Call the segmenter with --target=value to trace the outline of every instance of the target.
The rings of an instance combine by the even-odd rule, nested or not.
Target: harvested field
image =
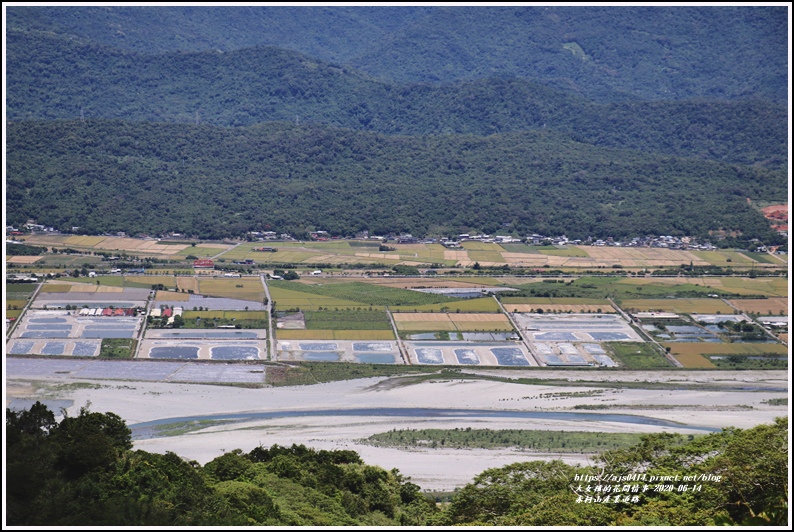
[[[212,278],[206,279],[200,279],[199,286],[201,294],[234,299],[239,299],[253,301],[262,301],[264,297],[264,288],[260,279],[256,278],[241,278],[219,279]]]
[[[160,290],[156,292],[155,301],[189,301],[189,294],[185,293],[165,291]]]
[[[508,323],[509,321],[505,315],[501,314],[496,315],[492,314],[466,313],[457,313],[449,315],[450,320],[456,323],[461,322],[499,322]]]
[[[184,291],[193,290],[196,294],[200,293],[199,285],[198,280],[194,277],[177,277],[176,282],[177,288]]]
[[[587,252],[591,258],[603,264],[620,264],[625,267],[650,267],[677,266],[691,263],[696,266],[706,266],[710,263],[692,252],[659,248],[630,248],[599,246],[591,246],[586,248]]]
[[[786,346],[780,344],[770,343],[732,343],[728,344],[722,343],[691,343],[667,342],[662,344],[665,347],[670,347],[671,353],[676,356],[681,355],[701,354],[704,355],[761,355],[765,354],[784,355],[788,353]]]
[[[120,293],[125,290],[120,286],[98,285],[97,284],[96,289],[96,293]]]
[[[415,322],[447,322],[451,321],[447,314],[441,313],[394,313],[393,316],[395,323],[408,322],[408,321]]]
[[[72,283],[63,283],[55,281],[51,281],[43,285],[40,290],[41,292],[64,293],[69,292],[72,285]]]
[[[7,257],[6,261],[11,263],[24,264],[32,264],[43,259],[43,256],[11,256]]]
[[[719,299],[707,299],[630,299],[622,301],[621,306],[625,311],[632,312],[637,312],[660,311],[691,314],[693,313],[698,314],[734,314],[734,309]]]
[[[761,315],[788,315],[788,298],[771,298],[767,299],[737,299],[729,300],[730,303],[744,312]]]
[[[433,322],[427,321],[405,321],[397,323],[398,330],[407,331],[454,331],[458,330],[455,325],[455,324],[450,321],[437,321]]]
[[[710,361],[704,357],[699,354],[683,354],[681,355],[676,355],[675,358],[686,368],[716,368],[716,366]]]
[[[81,284],[74,284],[70,289],[70,293],[84,292],[89,293],[93,293],[97,291],[97,287],[94,285],[85,284],[79,283]]]

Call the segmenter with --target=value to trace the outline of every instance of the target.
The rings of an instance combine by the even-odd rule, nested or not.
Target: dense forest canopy
[[[223,126],[243,126],[268,121],[293,121],[401,135],[454,134],[488,135],[502,132],[543,129],[563,131],[581,142],[606,147],[620,147],[660,153],[784,167],[787,158],[786,105],[757,99],[636,102],[597,104],[565,92],[520,79],[488,79],[435,86],[377,81],[348,68],[323,62],[280,48],[253,48],[222,53],[215,51],[150,55],[117,51],[82,40],[39,32],[9,32],[7,118],[14,120],[36,119],[113,118],[136,121],[200,122]]]
[[[774,6],[580,7],[563,6],[223,7],[8,6],[7,12],[8,223],[21,224],[30,219],[63,230],[160,234],[178,232],[202,238],[239,237],[252,230],[273,230],[302,236],[315,228],[348,237],[363,229],[378,234],[409,232],[417,236],[446,236],[464,232],[567,234],[570,238],[726,234],[772,242],[776,235],[749,203],[784,202],[788,191],[787,8]]]
[[[265,45],[287,48],[326,61],[346,64],[380,79],[404,82],[444,82],[491,78],[525,78],[568,90],[598,101],[644,99],[737,98],[755,95],[785,103],[788,93],[786,51],[788,47],[787,10],[785,6],[578,6],[383,6],[179,7],[65,7],[9,6],[7,28],[16,31],[34,30],[72,35],[118,49],[153,54],[172,51],[234,50]]]
[[[744,430],[731,428],[704,436],[687,436],[665,433],[646,435],[638,445],[597,455],[592,467],[570,466],[558,460],[522,462],[484,471],[453,495],[450,503],[440,508],[395,469],[389,471],[364,463],[355,451],[315,451],[302,445],[259,447],[246,453],[238,449],[224,454],[203,465],[168,452],[164,455],[132,449],[131,432],[117,415],[96,413],[84,406],[76,417],[66,415],[59,423],[52,412],[38,401],[27,411],[6,410],[6,522],[13,526],[149,526],[164,525],[379,526],[466,525],[497,526],[632,526],[787,525],[788,420],[780,417],[775,423]]]
[[[785,198],[788,184],[784,171],[596,147],[548,131],[520,132],[486,136],[392,136],[323,127],[272,123],[243,128],[222,128],[205,125],[78,121],[8,123],[7,221],[19,224],[30,218],[66,231],[76,226],[83,232],[125,231],[130,234],[178,232],[206,238],[241,236],[248,230],[274,230],[303,235],[312,230],[326,230],[335,235],[352,235],[364,229],[376,234],[408,232],[417,235],[454,235],[469,231],[564,234],[572,238],[620,237],[653,234],[708,236],[709,231],[740,231],[745,237],[765,238],[771,233],[765,218],[747,203],[747,198]]]

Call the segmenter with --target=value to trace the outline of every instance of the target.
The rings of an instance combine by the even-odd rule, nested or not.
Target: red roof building
[[[164,317],[171,317],[172,315],[172,309],[170,308],[165,308],[164,310],[163,308],[162,315]]]
[[[196,259],[193,264],[194,268],[214,268],[214,262],[210,259]]]

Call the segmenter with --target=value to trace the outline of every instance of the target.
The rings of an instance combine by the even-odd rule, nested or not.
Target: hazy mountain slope
[[[594,100],[611,101],[626,99],[687,99],[697,97],[735,98],[756,95],[782,102],[787,99],[787,7],[723,6],[625,6],[603,7],[540,6],[332,7],[98,7],[13,7],[8,8],[8,29],[39,30],[75,35],[118,48],[146,52],[218,49],[228,51],[244,47],[271,45],[292,49],[323,60],[343,63],[385,80],[439,82],[500,77],[519,77],[572,90]]]
[[[346,236],[366,228],[374,233],[453,234],[470,231],[566,234],[572,238],[674,234],[706,235],[711,230],[734,230],[762,238],[771,234],[765,218],[746,203],[747,196],[757,200],[785,198],[787,188],[786,172],[600,148],[576,143],[550,131],[527,132],[488,136],[398,137],[336,129],[276,123],[246,128],[221,128],[203,125],[75,121],[8,123],[7,220],[13,225],[34,217],[40,223],[89,232],[117,231],[158,233],[174,231],[205,237],[238,236],[249,230],[270,228],[300,234],[315,228]]]
[[[202,122],[224,126],[243,126],[266,121],[294,121],[402,135],[429,134],[468,134],[483,135],[518,130],[549,129],[562,131],[583,143],[745,163],[762,163],[782,169],[787,159],[786,106],[756,99],[743,101],[635,102],[599,104],[524,80],[481,80],[442,85],[382,83],[350,69],[277,48],[257,48],[226,52],[183,52],[149,55],[118,51],[83,40],[38,32],[8,32],[7,118],[14,120],[110,117],[138,121]]]

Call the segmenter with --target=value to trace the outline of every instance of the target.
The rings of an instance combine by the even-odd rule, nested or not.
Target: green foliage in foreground
[[[473,429],[469,427],[464,429],[424,429],[394,430],[373,435],[366,439],[366,443],[380,446],[403,447],[456,448],[484,448],[488,449],[511,448],[548,452],[583,453],[592,453],[612,449],[623,448],[639,444],[642,435],[637,433],[614,433],[534,430],[507,430]]]
[[[132,450],[131,433],[121,418],[112,413],[98,414],[83,407],[77,417],[66,417],[58,424],[53,413],[38,401],[30,410],[6,411],[7,524],[14,526],[157,526],[170,525],[371,526],[474,525],[505,526],[595,525],[702,526],[719,524],[786,525],[788,482],[788,419],[750,429],[727,429],[681,443],[683,436],[667,433],[644,435],[636,446],[600,453],[594,467],[575,467],[556,460],[517,463],[483,472],[454,494],[448,507],[440,509],[395,470],[366,465],[354,451],[315,451],[302,445],[259,447],[246,454],[236,449],[203,465],[185,461],[170,451],[164,455]],[[605,494],[604,487],[620,486],[621,498],[615,502],[584,502],[587,494]],[[627,474],[645,474],[643,479],[627,479]],[[634,502],[623,502],[626,494],[637,495]],[[673,477],[675,481],[653,480],[664,476]],[[671,491],[656,487],[671,484]]]

